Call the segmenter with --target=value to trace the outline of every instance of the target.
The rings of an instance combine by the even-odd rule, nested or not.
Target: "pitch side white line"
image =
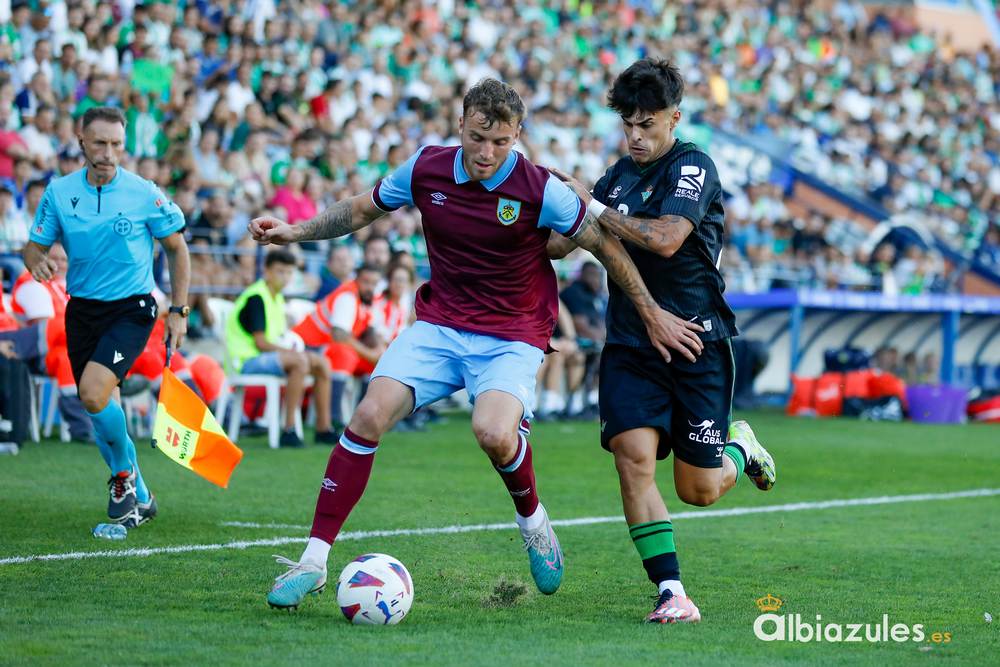
[[[992,496],[1000,495],[1000,489],[979,489],[967,491],[935,494],[920,494],[806,502],[763,506],[681,512],[671,514],[671,520],[736,516],[780,512],[826,509],[841,507],[863,506]],[[340,535],[337,540],[376,537],[413,535],[446,534],[507,529],[511,523],[496,523],[494,524],[460,525],[435,528],[405,529],[347,532]],[[309,530],[311,525],[300,524],[262,523],[230,521],[220,522],[219,526],[255,529],[284,528]],[[554,526],[573,526],[619,522],[623,520],[622,515],[556,520],[551,521]]]
[[[682,512],[671,515],[673,519],[694,519],[827,509],[844,507],[867,506],[980,497],[1000,496],[1000,489],[993,488],[944,493],[903,495],[807,502],[725,509]],[[40,561],[55,561],[100,558],[143,557],[152,555],[235,549],[240,550],[260,546],[276,546],[306,542],[303,536],[290,536],[216,543],[147,548],[133,548],[34,555],[0,558],[0,566]],[[437,535],[502,530],[513,528],[512,522],[498,523],[407,529],[398,529],[344,532],[338,537],[338,541],[356,540],[379,537]],[[619,522],[624,519],[620,516],[605,516],[552,521],[554,526],[575,526]],[[310,526],[291,524],[259,524],[248,522],[223,522],[224,526],[246,528],[264,528],[283,527],[306,529]]]

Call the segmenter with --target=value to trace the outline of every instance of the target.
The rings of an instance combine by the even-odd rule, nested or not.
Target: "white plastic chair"
[[[281,412],[282,408],[281,391],[287,384],[284,377],[262,374],[248,374],[234,373],[225,340],[225,322],[233,309],[233,302],[222,299],[209,299],[209,305],[216,319],[216,332],[223,341],[223,367],[226,373],[216,406],[216,415],[228,419],[227,434],[229,439],[235,442],[238,437],[243,414],[245,391],[246,387],[263,387],[265,391],[265,408],[263,418],[267,425],[269,448],[279,448],[281,425]],[[303,438],[303,427],[300,410],[296,410],[295,430],[299,437]],[[307,378],[306,387],[311,386],[311,378]]]
[[[46,375],[31,375],[32,385],[30,420],[29,428],[30,436],[34,442],[39,442],[42,437],[49,438],[52,434],[58,407],[60,392],[57,380]],[[70,439],[69,426],[61,419],[60,426],[60,440],[67,443]],[[46,390],[49,398],[44,415],[41,415],[41,409]]]

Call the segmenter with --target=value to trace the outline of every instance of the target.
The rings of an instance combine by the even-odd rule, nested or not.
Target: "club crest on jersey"
[[[515,223],[519,217],[521,206],[521,201],[500,198],[498,202],[497,211],[497,218],[501,224],[506,226]]]
[[[121,236],[128,236],[132,231],[133,227],[132,223],[128,218],[122,217],[117,217],[113,223],[113,228],[116,233]]]
[[[645,203],[651,195],[653,191],[653,184],[649,184],[645,190],[641,194],[642,201]]]

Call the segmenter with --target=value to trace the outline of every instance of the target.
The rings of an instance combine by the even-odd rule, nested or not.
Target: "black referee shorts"
[[[690,362],[678,353],[672,353],[673,360],[669,365],[654,348],[635,348],[613,344],[605,345],[601,360],[599,397],[602,447],[610,451],[610,439],[628,430],[651,426],[661,434],[656,459],[665,459],[672,450],[677,458],[691,465],[702,468],[719,468],[722,464],[722,457],[727,438],[731,410],[734,375],[733,359],[729,339],[704,342],[704,350],[696,362]]]
[[[93,361],[113,371],[121,382],[144,349],[157,317],[157,308],[155,300],[150,294],[144,294],[113,301],[103,301],[73,297],[69,300],[66,310],[66,329],[68,353],[74,377],[78,386],[87,363]]]

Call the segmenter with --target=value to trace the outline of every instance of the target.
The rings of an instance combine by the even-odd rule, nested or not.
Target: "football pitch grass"
[[[405,664],[464,665],[996,664],[1000,653],[1000,494],[918,500],[897,497],[1000,488],[1000,428],[801,420],[765,412],[744,414],[776,459],[779,482],[768,494],[757,491],[747,479],[707,512],[676,500],[669,467],[661,464],[659,482],[673,514],[683,581],[704,616],[698,625],[652,626],[639,623],[652,606],[652,590],[621,520],[558,527],[567,562],[562,588],[552,597],[535,591],[502,483],[474,443],[464,414],[417,434],[390,434],[383,440],[368,491],[344,528],[351,533],[466,526],[467,532],[356,536],[333,546],[328,591],[291,613],[268,609],[264,598],[280,568],[269,557],[276,552],[298,559],[309,523],[329,448],[269,451],[260,437],[241,440],[245,455],[227,490],[218,489],[141,444],[139,463],[159,502],[160,517],[116,543],[90,536],[106,505],[106,469],[95,448],[51,442],[26,446],[19,456],[0,459],[0,664],[109,665]],[[532,437],[540,494],[554,520],[613,517],[621,512],[612,458],[598,447],[594,423],[536,424]],[[402,560],[413,576],[416,596],[410,615],[397,627],[365,627],[348,625],[335,602],[335,578],[346,562],[365,552],[385,552]],[[859,624],[923,624],[925,641],[854,643],[760,641],[753,631],[758,599],[769,594],[784,601],[778,614],[800,614],[804,622]],[[151,554],[26,561],[14,557],[144,548]],[[896,502],[826,507],[815,502],[885,496]],[[795,504],[783,510],[726,515],[717,510]],[[278,546],[258,543],[275,538],[302,539]],[[931,641],[934,632],[950,633],[949,643]],[[508,522],[510,528],[483,530],[482,525]]]

